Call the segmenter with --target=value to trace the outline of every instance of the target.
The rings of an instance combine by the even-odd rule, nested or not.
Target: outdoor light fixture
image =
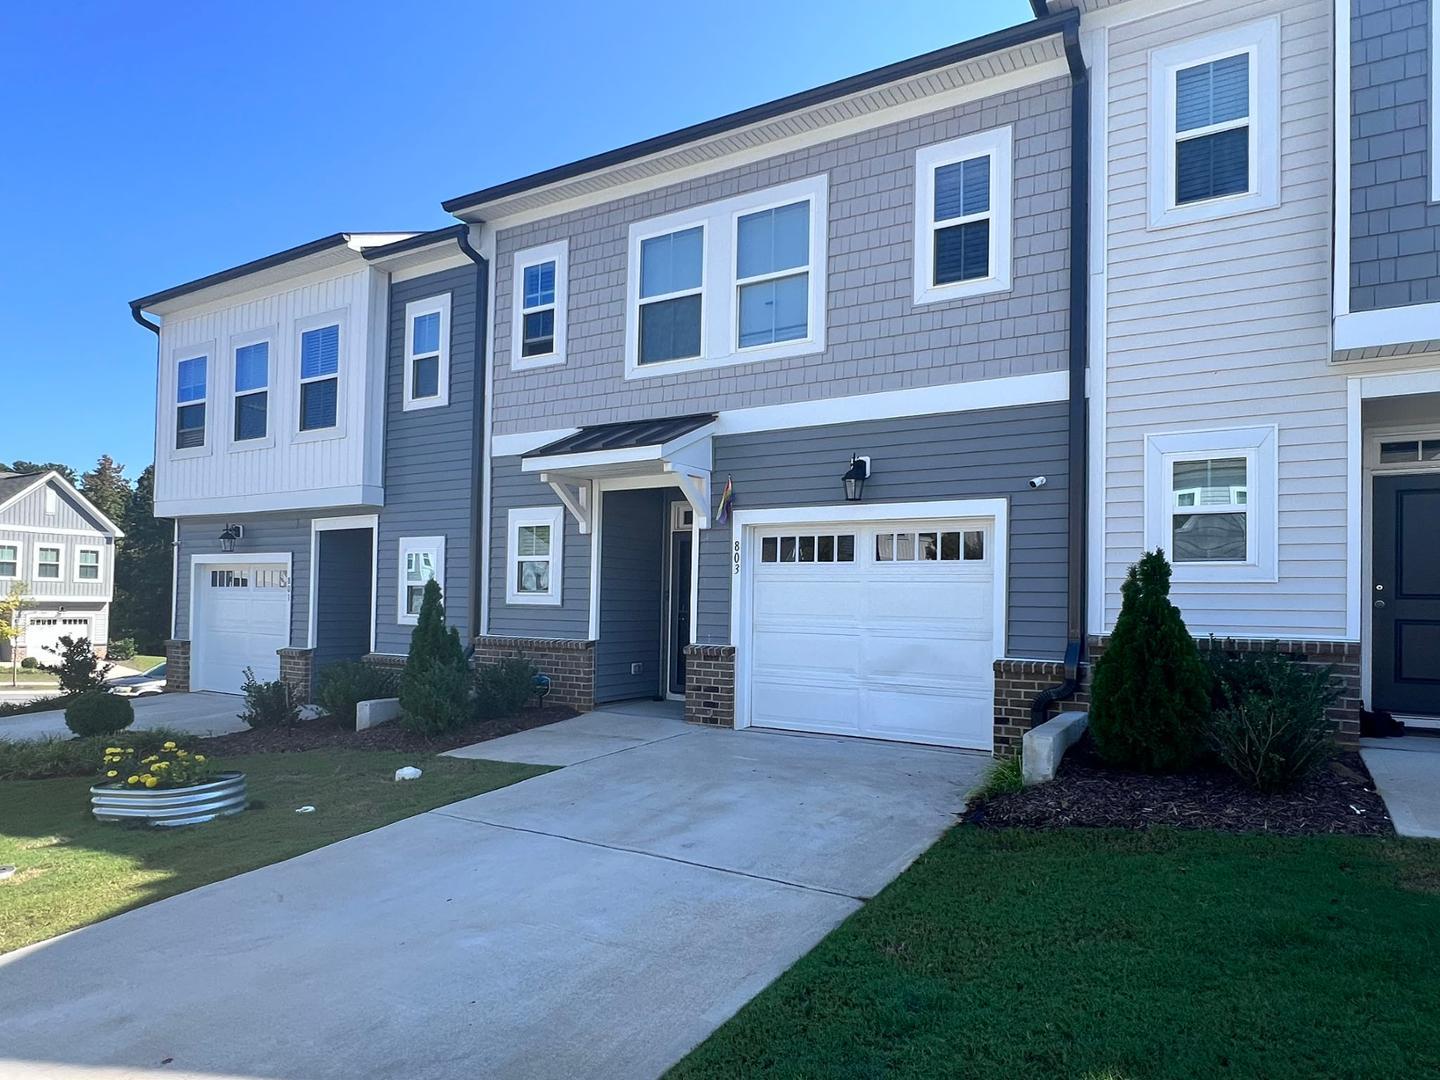
[[[857,456],[852,454],[850,467],[842,477],[846,502],[858,502],[862,499],[865,482],[870,474],[870,458],[866,456]]]
[[[227,524],[219,539],[221,551],[225,553],[231,553],[235,551],[237,541],[243,538],[244,531],[242,525],[236,524]]]

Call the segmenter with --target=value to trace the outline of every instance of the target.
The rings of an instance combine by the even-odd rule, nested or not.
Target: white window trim
[[[225,426],[227,450],[232,453],[242,453],[273,447],[275,443],[275,422],[277,398],[276,384],[278,327],[271,326],[231,336],[228,345],[228,367],[224,374],[229,391],[230,407]],[[267,343],[266,402],[266,435],[260,438],[247,440],[237,440],[235,436],[235,408],[238,398],[260,392],[256,390],[235,391],[235,382],[237,371],[236,355],[239,349],[259,343]]]
[[[915,219],[914,223],[913,298],[915,305],[942,302],[1006,291],[1012,287],[1013,185],[1013,130],[1008,125],[918,149],[915,160]],[[989,238],[989,277],[937,285],[933,284],[934,188],[934,172],[945,165],[988,155],[990,160],[990,208],[986,214],[946,220],[946,225],[988,217],[990,221]]]
[[[828,242],[828,175],[821,174],[633,224],[629,228],[627,268],[625,379],[665,376],[820,353],[825,350]],[[808,333],[805,338],[739,349],[738,319],[737,240],[739,218],[749,213],[808,200],[810,208],[809,263],[786,274],[809,273]],[[643,240],[699,226],[703,227],[701,287],[646,299],[653,301],[700,292],[702,299],[701,324],[701,351],[699,357],[639,365],[640,247]]]
[[[402,411],[414,411],[448,406],[450,386],[451,293],[447,293],[407,303],[405,310],[404,335],[404,357],[402,397]],[[420,354],[425,357],[438,355],[437,374],[437,394],[429,397],[417,398],[413,396],[413,368],[417,355],[414,351],[414,321],[427,314],[439,314],[439,354]]]
[[[11,575],[0,574],[0,581],[12,581],[21,580],[24,562],[24,550],[23,542],[17,539],[5,539],[0,541],[0,546],[15,548],[15,573]]]
[[[64,573],[65,558],[64,543],[46,543],[35,543],[33,553],[33,583],[37,585],[43,583],[59,583],[66,581]],[[40,553],[48,550],[53,550],[58,552],[57,564],[59,572],[56,577],[41,577],[39,570],[41,563]]]
[[[443,598],[445,591],[445,536],[403,537],[398,540],[397,605],[396,622],[401,625],[418,625],[418,614],[411,614],[406,610],[407,570],[406,564],[409,554],[428,552],[433,556],[435,568],[435,579],[439,585]]]
[[[1172,565],[1172,581],[1205,583],[1278,582],[1277,475],[1277,427],[1273,426],[1145,435],[1145,549],[1163,548]],[[1247,501],[1243,509],[1247,516],[1247,559],[1243,562],[1186,563],[1173,561],[1171,530],[1173,507],[1173,467],[1175,463],[1223,457],[1245,458],[1247,471]]]
[[[52,517],[58,515],[59,509],[59,495],[55,488],[47,484],[44,490],[43,508],[46,515]]]
[[[512,273],[512,324],[510,365],[513,370],[527,370],[563,364],[566,359],[566,339],[568,296],[568,241],[563,240],[515,252]],[[524,272],[527,267],[550,261],[555,263],[554,332],[553,350],[549,353],[528,357],[522,355],[524,331]]]
[[[346,402],[348,357],[346,353],[349,309],[343,308],[295,320],[291,328],[293,363],[291,374],[293,378],[294,400],[292,419],[291,442],[295,443],[344,438],[346,425]],[[303,348],[303,336],[307,332],[332,325],[338,326],[336,374],[306,378],[302,376]],[[303,386],[310,382],[323,381],[332,377],[336,379],[336,421],[333,427],[306,430],[301,427],[303,416]]]
[[[1148,188],[1149,227],[1158,229],[1223,218],[1276,207],[1280,200],[1279,124],[1279,17],[1270,17],[1150,52]],[[1176,77],[1180,70],[1242,53],[1249,54],[1250,101],[1249,142],[1249,191],[1181,205],[1175,203],[1176,162],[1175,101]]]
[[[513,509],[508,511],[505,554],[506,604],[523,605],[558,606],[562,603],[563,554],[565,519],[563,506]],[[550,589],[546,594],[519,593],[515,581],[515,565],[518,560],[518,531],[522,526],[547,525],[551,528]]]
[[[102,583],[105,579],[104,566],[104,549],[98,546],[90,545],[77,545],[74,550],[73,581],[77,583],[94,584]],[[97,556],[97,575],[94,579],[81,577],[81,571],[80,555],[85,552],[94,552]]]
[[[170,358],[165,374],[166,383],[164,400],[168,400],[168,412],[164,421],[165,441],[169,459],[174,460],[205,456],[212,452],[213,440],[211,433],[214,429],[214,381],[216,374],[216,343],[213,339],[182,346],[175,346],[170,349]],[[178,397],[179,387],[178,367],[181,362],[202,357],[206,360],[206,396],[198,401],[180,402]],[[181,405],[205,404],[205,420],[202,445],[195,447],[179,448],[175,445],[178,434],[178,411]]]

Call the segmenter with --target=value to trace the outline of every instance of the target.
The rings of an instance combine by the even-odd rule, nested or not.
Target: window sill
[[[1262,211],[1274,209],[1279,206],[1279,199],[1264,192],[1249,192],[1242,195],[1225,196],[1182,205],[1153,208],[1147,230],[1155,231],[1242,216]]]
[[[913,304],[920,305],[957,301],[1011,291],[1013,286],[1010,276],[992,277],[938,286],[926,286],[917,280],[913,297]]]
[[[1180,563],[1172,563],[1172,581],[1181,584],[1242,584],[1246,583],[1269,584],[1278,583],[1278,575],[1273,567],[1254,563]]]
[[[200,447],[178,448],[172,449],[170,453],[170,460],[181,460],[209,456],[211,452],[211,448],[208,442]]]
[[[507,594],[506,601],[507,605],[530,606],[561,606],[561,599],[560,595],[532,596],[525,596],[514,594]]]
[[[433,398],[411,399],[405,400],[402,404],[402,412],[416,412],[447,407],[449,403],[447,398],[439,395]]]
[[[689,374],[736,366],[823,354],[825,343],[812,338],[779,345],[740,350],[721,356],[659,362],[642,365],[627,358],[625,377],[627,380]]]
[[[562,354],[548,354],[539,357],[513,360],[510,365],[512,371],[518,372],[564,365],[567,358]]]
[[[233,454],[246,453],[273,448],[275,444],[274,435],[259,439],[232,441],[227,447],[227,452]]]
[[[343,427],[338,426],[330,428],[302,430],[295,433],[291,440],[292,444],[328,441],[342,439],[346,436]]]

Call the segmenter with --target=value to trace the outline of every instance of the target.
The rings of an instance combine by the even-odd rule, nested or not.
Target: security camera
[[[1031,478],[1028,482],[1030,489],[1037,489],[1045,486],[1047,482],[1047,478],[1044,475]]]

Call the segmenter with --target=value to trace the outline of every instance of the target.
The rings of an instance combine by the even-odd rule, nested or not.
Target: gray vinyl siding
[[[891,124],[673,185],[497,232],[495,328],[494,429],[496,434],[836,397],[1064,369],[1068,319],[1069,79],[1060,78]],[[826,349],[813,355],[732,365],[706,371],[625,380],[624,375],[628,228],[659,215],[821,174],[828,177]],[[915,155],[918,148],[1005,125],[1014,125],[1013,288],[1003,293],[917,306],[913,302]],[[568,248],[567,350],[564,365],[518,372],[510,368],[514,255],[519,250],[561,240]]]
[[[308,643],[311,515],[280,513],[276,514],[232,515],[222,518],[189,518],[178,521],[178,571],[175,587],[176,609],[174,638],[185,640],[190,637],[189,614],[193,557],[219,555],[218,537],[228,522],[244,526],[244,535],[235,554],[256,556],[288,553],[291,557],[291,647],[305,647]]]
[[[522,474],[520,457],[503,457],[492,461],[492,523],[490,553],[491,604],[489,614],[491,635],[585,640],[589,635],[590,536],[580,534],[572,515],[565,514],[562,559],[561,605],[514,605],[506,603],[506,575],[508,571],[507,538],[508,510],[561,505],[551,489],[534,474]]]
[[[317,672],[336,662],[359,659],[370,650],[369,624],[371,616],[372,532],[367,528],[348,530],[325,530],[317,534],[316,646],[313,668]]]
[[[98,536],[107,535],[107,530],[67,492],[60,485],[46,484],[35,488],[0,513],[0,528],[7,524],[39,528],[51,528],[59,530],[83,530],[92,531]],[[45,491],[47,487],[55,490],[58,496],[55,515],[45,513]]]
[[[1430,202],[1431,152],[1429,105],[1432,59],[1429,55],[1431,0],[1353,0],[1351,23],[1351,182],[1350,310],[1363,311],[1440,301],[1440,203]]]
[[[478,267],[468,265],[392,285],[390,292],[385,450],[385,504],[379,518],[376,652],[407,653],[413,626],[398,622],[399,540],[405,537],[445,536],[444,586],[447,623],[460,631],[463,640],[471,637],[474,566],[471,551],[480,481],[477,465],[481,434],[482,363],[476,317],[479,310]],[[446,406],[404,411],[406,304],[447,293],[451,296],[449,401]]]
[[[24,531],[6,528],[0,523],[0,544],[15,545],[18,549],[18,579],[28,584],[27,595],[42,603],[48,598],[82,598],[105,602],[112,598],[115,548],[113,538],[105,534],[79,535],[72,533]],[[100,581],[80,581],[76,579],[76,547],[100,548]],[[39,546],[60,548],[60,579],[40,579],[36,573],[36,550]],[[0,593],[9,588],[9,579],[0,579]]]
[[[662,576],[664,564],[663,545],[668,532],[664,516],[669,503],[668,494],[659,490],[615,491],[604,495],[600,588],[600,635],[595,648],[595,701],[599,703],[658,695],[662,649]],[[629,670],[634,661],[642,664],[641,674],[633,676]]]
[[[1008,656],[1045,659],[1063,656],[1066,636],[1066,404],[1054,403],[975,412],[876,421],[719,437],[714,444],[715,500],[726,477],[733,479],[736,509],[833,505],[844,502],[840,479],[852,453],[870,455],[873,473],[864,490],[864,503],[992,498],[1009,499]],[[718,526],[701,533],[698,640],[705,644],[730,642],[731,529]],[[1048,477],[1045,487],[1032,491],[1027,481],[1038,474]]]

